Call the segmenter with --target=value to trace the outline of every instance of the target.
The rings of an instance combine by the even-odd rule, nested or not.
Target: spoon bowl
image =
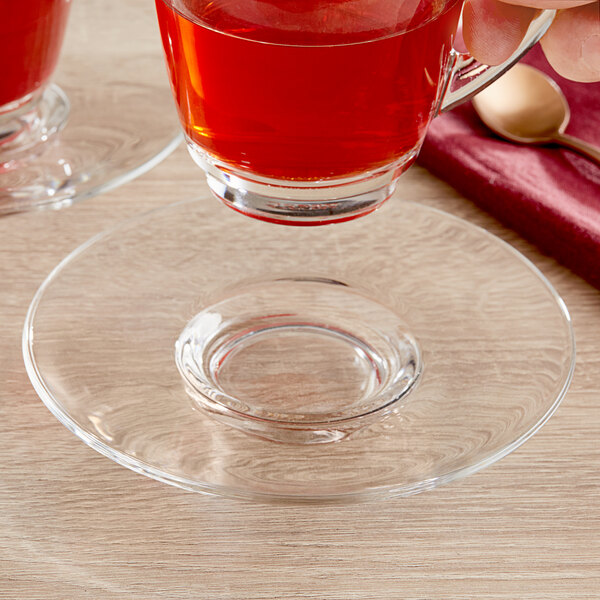
[[[600,164],[600,150],[589,144],[565,133],[570,117],[570,110],[566,99],[556,82],[537,69],[523,64],[517,64],[504,75],[473,98],[473,106],[483,122],[499,136],[510,141],[523,144],[559,144],[576,151]]]

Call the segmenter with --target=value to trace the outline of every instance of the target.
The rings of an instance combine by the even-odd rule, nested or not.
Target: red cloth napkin
[[[482,124],[471,105],[467,103],[435,119],[431,125],[418,161],[434,174],[447,182],[482,208],[600,289],[600,168],[589,160],[568,150],[557,147],[530,147],[518,145],[499,139]],[[600,146],[600,83],[585,84],[571,82],[561,77],[552,70],[539,47],[535,48],[522,60],[552,76],[565,93],[571,109],[571,119],[566,132]]]

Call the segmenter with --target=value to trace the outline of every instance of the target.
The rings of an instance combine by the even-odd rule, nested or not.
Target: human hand
[[[541,41],[542,48],[553,68],[563,77],[582,82],[600,81],[600,0],[466,0],[463,15],[463,37],[468,49],[475,58],[486,64],[497,64],[505,60],[516,50],[530,23],[541,8],[558,9],[558,13],[550,28]]]

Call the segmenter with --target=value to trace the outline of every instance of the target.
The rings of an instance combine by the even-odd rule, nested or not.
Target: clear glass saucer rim
[[[137,473],[182,489],[203,494],[249,501],[295,503],[358,503],[413,495],[466,477],[492,465],[517,449],[539,431],[558,409],[571,384],[576,364],[576,344],[571,316],[565,302],[545,275],[527,258],[509,244],[481,227],[442,210],[415,202],[403,200],[403,205],[412,205],[458,223],[497,243],[520,261],[545,287],[550,294],[567,328],[570,354],[569,367],[562,386],[552,403],[534,424],[510,443],[470,464],[417,483],[376,486],[357,491],[319,494],[290,494],[269,492],[251,491],[185,478],[154,466],[147,462],[115,449],[79,426],[60,405],[59,401],[50,391],[36,364],[34,346],[34,319],[45,292],[66,266],[102,239],[145,219],[153,214],[198,202],[198,198],[182,200],[172,204],[156,208],[126,220],[92,237],[71,252],[57,264],[38,288],[27,311],[22,334],[22,352],[26,371],[34,389],[44,404],[59,422],[87,445],[104,456]]]
[[[182,132],[177,132],[158,152],[141,162],[134,168],[112,177],[108,178],[97,185],[81,190],[77,189],[73,194],[65,197],[53,198],[28,203],[24,203],[17,208],[8,207],[5,211],[0,205],[0,216],[24,212],[33,212],[43,210],[57,210],[67,206],[71,206],[81,201],[86,200],[118,188],[132,181],[145,174],[157,166],[175,151],[183,141],[183,136]]]

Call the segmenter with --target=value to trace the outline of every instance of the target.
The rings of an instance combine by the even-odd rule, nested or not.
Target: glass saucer
[[[52,413],[85,443],[124,466],[155,479],[199,492],[259,500],[358,501],[417,493],[475,472],[508,454],[535,433],[556,410],[571,380],[575,358],[573,332],[567,309],[548,281],[531,263],[506,244],[478,227],[420,204],[392,201],[367,218],[327,227],[295,228],[274,225],[243,217],[209,197],[180,203],[151,212],[95,237],[65,258],[46,279],[29,308],[23,335],[23,352],[28,373],[35,389]],[[394,313],[418,343],[422,365],[418,386],[413,386],[394,410],[351,431],[341,441],[312,444],[277,442],[248,433],[206,410],[177,370],[175,350],[187,325],[227,298],[238,300],[258,282],[270,282],[267,289],[296,280],[339,284],[326,304],[341,311],[346,301],[335,303],[340,285],[378,305],[385,314]],[[356,383],[344,370],[323,372],[318,358],[321,347],[311,338],[295,362],[283,347],[249,366],[247,381],[230,372],[237,386],[253,387],[263,404],[284,399],[288,416],[296,404],[310,404],[309,412],[324,410],[330,397],[342,398]],[[245,303],[237,303],[232,314],[243,314]],[[363,369],[364,360],[349,361]],[[221,318],[213,311],[212,325]],[[262,416],[251,413],[250,422]]]
[[[0,215],[44,208],[61,208],[124,183],[145,172],[162,160],[178,145],[182,138],[166,74],[155,14],[152,6],[141,0],[124,3],[118,0],[87,0],[73,3],[66,31],[65,41],[53,82],[44,93],[41,112],[50,111],[57,122],[42,129],[41,143],[0,157]]]

